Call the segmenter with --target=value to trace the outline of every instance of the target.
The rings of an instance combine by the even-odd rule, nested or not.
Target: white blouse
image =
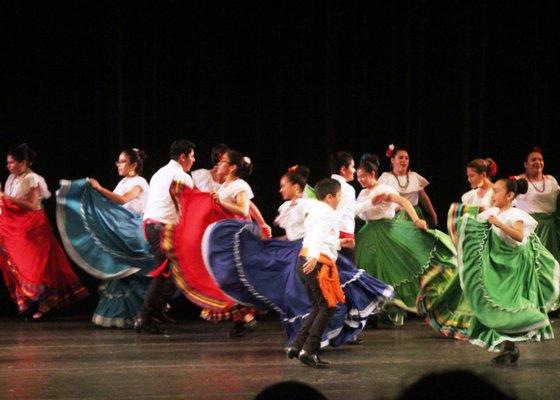
[[[339,230],[345,233],[354,234],[355,228],[355,216],[356,196],[354,187],[347,183],[346,179],[340,175],[332,173],[331,178],[337,180],[341,185],[341,200],[336,210],[336,216]]]
[[[293,201],[285,201],[278,209],[278,215],[274,222],[276,225],[284,229],[288,240],[295,240],[303,238],[305,235],[305,229],[304,222],[309,210],[317,201],[314,199],[300,198]]]
[[[536,220],[527,213],[514,207],[512,207],[502,213],[498,207],[493,207],[477,215],[477,219],[480,221],[487,221],[490,216],[495,216],[502,222],[508,226],[513,227],[517,221],[523,221],[523,241],[521,242],[516,241],[500,229],[493,225],[492,226],[493,231],[510,247],[514,247],[526,244],[528,236],[535,230],[538,224]]]
[[[537,182],[531,181],[528,182],[528,189],[527,193],[516,197],[516,207],[530,214],[537,213],[552,213],[556,211],[557,200],[560,190],[560,186],[554,177],[549,175],[544,175],[544,191],[543,188],[543,180]]]
[[[224,182],[217,191],[220,201],[227,201],[236,204],[236,197],[240,192],[245,192],[248,200],[254,198],[252,190],[250,186],[247,182],[240,178],[230,182]],[[247,202],[247,210],[245,210],[245,214],[249,212],[248,208],[249,204]]]
[[[30,170],[27,172],[18,176],[11,174],[7,179],[5,186],[5,194],[9,196],[21,199],[25,198],[31,189],[38,187],[40,191],[39,194],[40,200],[48,199],[51,195],[49,191],[46,183],[43,177]],[[37,210],[41,210],[41,204],[39,203]]]
[[[414,206],[418,205],[419,199],[419,191],[425,188],[429,183],[426,179],[414,171],[410,171],[406,176],[397,176],[389,172],[385,172],[379,177],[378,182],[386,184],[396,189],[399,193],[402,196],[409,200],[412,204]]]
[[[214,181],[211,174],[211,170],[207,169],[197,169],[199,170],[192,171],[191,174],[196,188],[202,191],[207,192],[217,192],[221,185],[219,182]]]
[[[368,189],[363,189],[358,196],[356,208],[356,215],[363,220],[367,221],[369,220],[390,219],[394,218],[397,207],[398,209],[398,204],[391,201],[383,201],[377,204],[373,205],[371,201],[374,197],[383,194],[399,194],[396,189],[388,185],[378,183],[374,188]]]
[[[461,198],[461,202],[466,205],[471,205],[484,208],[485,210],[492,207],[492,197],[493,193],[494,193],[492,189],[488,189],[482,197],[478,195],[479,188],[475,188],[463,194]]]
[[[123,207],[134,213],[139,214],[143,213],[147,203],[149,188],[148,181],[147,183],[146,179],[140,176],[133,177],[126,177],[121,180],[113,191],[114,193],[122,196],[128,192],[136,186],[140,186],[142,190],[140,195],[133,199],[123,205]]]

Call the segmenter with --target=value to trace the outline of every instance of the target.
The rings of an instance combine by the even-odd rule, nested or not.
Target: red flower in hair
[[[385,157],[391,158],[393,156],[394,152],[395,146],[394,144],[390,144],[387,149],[385,155],[387,156]]]
[[[519,178],[517,176],[511,175],[513,176],[509,176],[508,179],[509,180],[516,180],[516,182]]]
[[[298,167],[297,163],[296,165],[291,166],[288,168],[288,172],[291,173],[295,173]]]
[[[490,165],[490,176],[492,177],[496,175],[498,171],[498,167],[496,162],[492,161]]]

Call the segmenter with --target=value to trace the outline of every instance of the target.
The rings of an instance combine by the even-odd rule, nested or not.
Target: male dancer
[[[311,207],[304,223],[305,234],[297,266],[297,272],[304,285],[312,307],[293,343],[286,351],[289,358],[298,357],[302,363],[317,368],[326,368],[329,364],[316,356],[320,348],[322,334],[332,316],[338,302],[344,302],[344,294],[341,287],[336,265],[337,251],[343,246],[347,246],[352,239],[347,238],[339,239],[338,223],[335,211],[341,200],[341,186],[339,182],[331,178],[325,178],[317,183],[315,187],[317,197],[319,201]]]
[[[170,194],[170,189],[173,181],[179,181],[193,188],[193,181],[187,173],[191,168],[195,161],[194,153],[195,145],[189,141],[181,139],[173,142],[170,148],[170,160],[168,164],[158,170],[152,177],[150,181],[150,188],[147,203],[143,217],[145,233],[151,252],[155,258],[156,267],[152,274],[153,278],[150,285],[142,307],[134,322],[134,328],[139,334],[143,331],[156,334],[165,333],[162,329],[158,327],[154,321],[154,316],[159,314],[176,289],[170,277],[168,262],[169,261],[163,253],[160,246],[161,236],[166,224],[175,224],[178,218],[176,205]]]

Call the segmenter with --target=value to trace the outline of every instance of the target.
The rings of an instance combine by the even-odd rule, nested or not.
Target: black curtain
[[[442,222],[449,204],[466,191],[465,166],[470,159],[490,156],[498,162],[502,176],[522,172],[525,152],[535,144],[544,148],[547,173],[560,175],[555,156],[560,150],[557,135],[560,119],[558,111],[559,7],[556,1],[529,2],[325,1],[292,2],[200,1],[186,5],[182,2],[159,2],[122,6],[86,1],[17,2],[0,6],[2,31],[2,95],[0,115],[0,152],[26,141],[40,153],[35,168],[55,190],[58,180],[93,176],[111,188],[118,180],[113,162],[123,146],[140,147],[148,151],[147,178],[167,161],[168,146],[174,138],[187,138],[198,144],[196,168],[208,166],[208,154],[214,143],[225,142],[250,156],[256,165],[250,180],[257,202],[270,222],[281,200],[277,192],[279,178],[288,166],[301,162],[312,168],[311,182],[328,174],[327,154],[340,148],[351,152],[357,161],[363,152],[383,154],[389,142],[408,147],[413,168],[432,182],[428,190]],[[54,207],[53,200],[46,203],[52,218]]]

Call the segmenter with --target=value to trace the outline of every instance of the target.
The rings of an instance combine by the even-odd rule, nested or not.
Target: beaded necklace
[[[531,184],[537,192],[542,193],[544,192],[546,187],[545,188],[546,182],[544,175],[542,177],[542,189],[539,189],[533,182],[526,173],[527,180],[531,183]]]
[[[402,189],[406,189],[408,187],[409,183],[409,174],[407,171],[406,176],[406,183],[403,185],[401,185],[399,178],[393,171],[389,172],[394,176],[397,181],[398,186]]]

